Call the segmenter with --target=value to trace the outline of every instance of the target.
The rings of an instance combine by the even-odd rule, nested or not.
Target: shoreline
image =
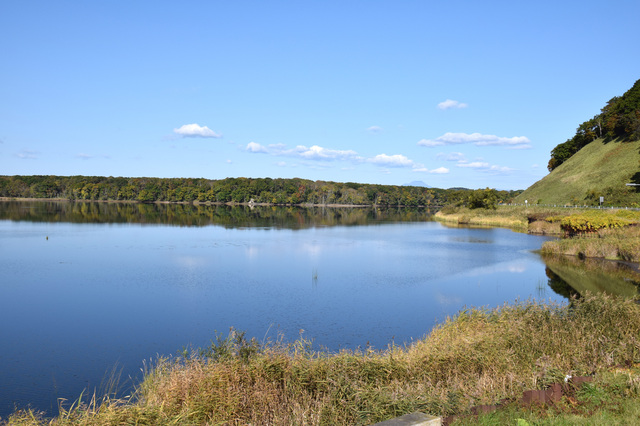
[[[233,329],[226,338],[221,337],[210,352],[186,353],[181,357],[159,358],[152,364],[134,393],[119,399],[113,395],[95,396],[86,404],[66,403],[58,417],[52,419],[30,409],[18,410],[5,420],[7,425],[48,424],[60,420],[65,424],[173,424],[177,423],[204,424],[234,421],[245,424],[371,424],[416,411],[443,417],[477,415],[476,407],[495,406],[512,420],[521,417],[520,413],[509,414],[509,405],[529,389],[546,389],[550,383],[567,383],[567,378],[584,376],[600,386],[610,383],[623,388],[618,399],[637,404],[640,366],[637,362],[638,347],[628,345],[640,332],[639,305],[630,299],[601,295],[588,295],[567,305],[528,301],[508,303],[492,310],[474,308],[463,310],[408,346],[391,346],[382,350],[365,349],[327,354],[312,349],[310,342],[301,337],[292,345],[262,344]],[[566,405],[571,413],[588,402],[576,398]],[[622,414],[623,421],[637,418],[632,412]],[[626,381],[607,379],[612,373]],[[611,403],[610,410],[618,413],[619,407]],[[554,407],[562,407],[564,403],[556,400]]]
[[[443,206],[435,206],[419,205],[415,206],[399,205],[356,204],[314,204],[310,203],[286,204],[247,202],[210,202],[212,201],[201,202],[197,200],[191,201],[165,201],[167,200],[146,202],[135,200],[75,200],[64,198],[30,198],[8,197],[0,197],[0,202],[17,201],[42,202],[68,202],[91,203],[137,204],[167,204],[186,205],[227,206],[272,207],[291,207],[314,208],[320,207],[327,208],[430,208],[439,209]]]

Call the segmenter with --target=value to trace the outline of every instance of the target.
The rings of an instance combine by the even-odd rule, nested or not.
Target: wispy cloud
[[[462,144],[472,144],[478,146],[504,146],[513,149],[524,149],[531,148],[531,142],[526,136],[506,137],[501,137],[494,135],[486,135],[479,133],[471,133],[473,134],[448,132],[443,135],[434,139],[423,139],[418,142],[419,146],[431,147]]]
[[[447,161],[451,161],[455,162],[462,161],[466,161],[466,158],[464,154],[460,152],[454,152],[450,153],[440,153],[436,155],[436,158]]]
[[[478,161],[470,162],[462,161],[457,164],[457,167],[468,168],[474,169],[479,171],[497,174],[508,174],[516,170],[512,168],[504,166],[492,165],[490,163],[482,161]]]
[[[455,162],[456,167],[471,169],[482,172],[486,172],[498,174],[507,174],[517,169],[504,166],[493,165],[485,161],[481,158],[476,159],[473,161],[469,161],[463,153],[459,152],[453,152],[451,153],[440,153],[436,155],[437,159],[453,162]],[[435,170],[430,173],[436,173]]]
[[[16,157],[22,159],[35,159],[39,158],[39,152],[31,150],[25,149],[15,154]]]
[[[437,106],[438,109],[446,110],[449,109],[458,109],[467,108],[468,104],[460,102],[455,100],[448,99],[439,103]]]
[[[401,154],[394,154],[390,155],[385,153],[380,154],[370,157],[365,157],[352,150],[342,150],[326,148],[316,145],[309,147],[303,145],[299,145],[289,150],[286,145],[278,144],[265,146],[255,142],[250,142],[244,149],[250,153],[266,153],[274,156],[287,157],[291,157],[303,160],[326,163],[336,161],[341,161],[350,163],[354,165],[366,163],[375,165],[384,168],[408,168],[417,172],[440,173],[447,173],[450,171],[443,167],[433,170],[427,169],[424,165],[413,160]]]
[[[92,156],[88,154],[84,153],[80,153],[75,156],[83,160],[88,160],[92,158]]]
[[[367,128],[367,131],[371,133],[379,133],[383,131],[382,127],[374,125],[375,126],[369,126],[371,127]]]
[[[461,162],[457,164],[458,167],[469,168],[479,169],[480,168],[486,168],[490,167],[489,163],[485,162],[473,162],[469,163],[465,162]]]
[[[190,137],[213,138],[220,138],[223,136],[220,134],[215,132],[206,126],[201,126],[195,123],[191,124],[185,124],[178,128],[174,128],[174,133],[175,133],[184,137]]]
[[[254,153],[268,153],[277,156],[281,156],[296,157],[301,159],[317,161],[332,161],[336,160],[357,161],[362,160],[354,150],[340,150],[330,149],[315,145],[308,147],[303,145],[299,145],[292,149],[287,149],[286,145],[280,144],[274,144],[266,146],[254,142],[250,142],[245,149],[249,152]]]

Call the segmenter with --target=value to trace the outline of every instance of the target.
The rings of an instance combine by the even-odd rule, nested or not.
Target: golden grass
[[[29,412],[16,413],[9,421],[9,425],[38,424],[267,424],[279,425],[302,424],[369,424],[418,410],[435,415],[463,413],[474,405],[494,402],[561,379],[567,374],[575,375],[590,374],[610,367],[640,360],[640,306],[629,300],[600,295],[587,297],[573,302],[571,307],[529,301],[507,305],[495,310],[471,309],[463,311],[434,329],[429,335],[406,348],[392,346],[382,351],[368,349],[331,354],[313,351],[303,338],[290,345],[276,344],[266,345],[246,359],[236,356],[225,357],[216,361],[198,356],[160,359],[139,387],[135,401],[106,400],[102,403],[67,411],[57,419],[44,420]]]
[[[581,257],[589,257],[636,262],[640,262],[640,227],[634,226],[618,229],[606,229],[600,230],[592,235],[576,236],[571,238],[545,242],[541,249],[542,254],[559,254],[576,256]]]
[[[565,216],[576,212],[582,211],[582,209],[573,209],[555,208],[535,206],[521,206],[499,205],[495,210],[487,209],[471,209],[460,207],[446,207],[439,211],[434,216],[435,220],[448,225],[456,225],[494,227],[501,227],[510,228],[521,232],[536,231],[531,225],[535,223],[540,233],[553,233],[559,230],[559,225],[544,225],[540,224],[548,217],[557,216]]]

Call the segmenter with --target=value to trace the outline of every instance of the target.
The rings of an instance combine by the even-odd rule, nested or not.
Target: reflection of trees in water
[[[160,224],[178,226],[198,226],[217,225],[231,228],[252,227],[299,229],[321,226],[346,226],[370,224],[370,223],[423,221],[429,220],[432,213],[428,208],[335,208],[319,207],[231,206],[226,205],[114,203],[49,201],[9,201],[0,203],[0,219],[20,221],[48,222],[95,223],[123,223]]]
[[[548,285],[555,293],[568,299],[577,298],[581,297],[579,293],[565,281],[559,276],[552,271],[549,267],[545,267],[545,273],[548,278]]]
[[[597,258],[580,259],[572,256],[554,256],[543,256],[546,266],[546,273],[549,280],[549,286],[557,293],[565,297],[584,295],[588,292],[597,293],[602,292],[612,295],[635,298],[640,298],[640,273],[637,269],[637,265],[616,261]]]

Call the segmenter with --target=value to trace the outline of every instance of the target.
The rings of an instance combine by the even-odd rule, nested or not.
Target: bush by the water
[[[592,233],[602,229],[619,229],[634,223],[637,223],[640,219],[640,212],[624,210],[609,211],[595,210],[588,210],[580,213],[566,216],[556,216],[547,218],[549,222],[559,221],[562,230],[566,233],[570,235],[581,233]]]

